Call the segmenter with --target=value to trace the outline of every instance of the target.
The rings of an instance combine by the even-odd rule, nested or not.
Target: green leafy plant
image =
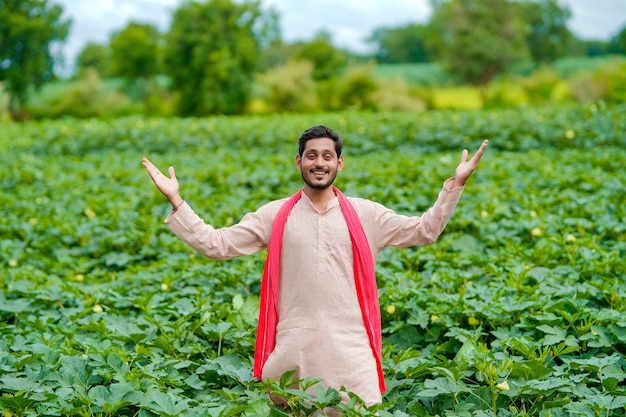
[[[623,416],[626,397],[626,269],[623,149],[626,108],[592,105],[559,109],[413,113],[351,113],[229,118],[74,120],[2,125],[0,195],[4,207],[0,222],[0,412],[5,416],[277,416],[336,412],[348,416]],[[170,210],[139,164],[142,156],[150,156],[158,166],[175,165],[186,197],[200,215],[216,226],[227,226],[268,200],[287,196],[299,188],[301,179],[293,166],[294,134],[321,120],[340,131],[346,143],[346,165],[336,182],[347,194],[377,200],[403,214],[420,214],[432,204],[444,180],[453,174],[462,148],[473,149],[485,137],[491,142],[479,169],[467,185],[459,207],[436,246],[381,251],[377,267],[383,327],[383,364],[388,390],[381,405],[367,405],[357,396],[338,387],[326,389],[315,380],[295,380],[288,373],[277,381],[255,382],[251,374],[263,253],[226,262],[204,260],[179,241],[161,222]],[[287,406],[272,403],[268,391],[287,399]]]

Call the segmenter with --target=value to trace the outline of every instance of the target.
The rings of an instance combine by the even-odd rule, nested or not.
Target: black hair
[[[307,141],[312,139],[327,138],[334,140],[335,145],[335,150],[338,158],[340,157],[343,145],[341,138],[337,132],[327,127],[322,125],[318,125],[310,128],[303,132],[298,141],[299,143],[299,148],[298,153],[302,157]]]

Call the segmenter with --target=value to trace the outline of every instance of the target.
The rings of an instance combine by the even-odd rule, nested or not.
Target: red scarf
[[[351,203],[338,189],[333,186],[333,190],[337,196],[352,240],[354,263],[355,286],[366,330],[376,362],[380,389],[382,393],[386,391],[382,366],[382,344],[381,321],[373,259],[368,241],[359,218]],[[288,217],[292,209],[304,191],[300,190],[286,201],[279,210],[274,220],[268,248],[268,252],[261,285],[259,321],[256,341],[253,376],[260,379],[265,362],[275,347],[276,328],[278,321],[277,305],[280,268],[280,258],[284,228]]]

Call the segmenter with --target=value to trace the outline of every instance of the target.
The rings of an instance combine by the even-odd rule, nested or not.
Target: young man
[[[207,258],[226,259],[250,254],[269,247],[261,289],[261,304],[253,373],[255,377],[278,379],[285,371],[296,370],[296,378],[320,378],[324,387],[340,388],[344,386],[364,399],[368,405],[381,402],[385,388],[381,362],[381,327],[374,268],[377,255],[386,246],[404,247],[433,244],[442,232],[459,200],[465,183],[478,164],[488,143],[484,141],[475,155],[468,161],[468,151],[464,150],[454,177],[447,180],[434,206],[421,216],[410,217],[397,214],[380,204],[358,198],[347,198],[332,184],[344,164],[341,138],[333,130],[323,126],[314,126],[301,135],[295,165],[301,172],[304,185],[294,196],[265,204],[255,212],[246,214],[239,223],[230,227],[216,229],[204,223],[182,199],[173,166],[169,168],[169,179],[144,157],[143,164],[158,188],[174,207],[165,221],[176,235]]]

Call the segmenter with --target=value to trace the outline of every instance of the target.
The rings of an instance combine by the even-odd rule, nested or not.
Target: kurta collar
[[[308,195],[304,192],[302,192],[302,196],[300,200],[301,201],[310,206],[316,213],[320,214],[324,214],[334,208],[340,206],[338,198],[336,196],[330,200],[327,204],[326,210],[324,212],[320,212],[314,205],[312,201]]]

